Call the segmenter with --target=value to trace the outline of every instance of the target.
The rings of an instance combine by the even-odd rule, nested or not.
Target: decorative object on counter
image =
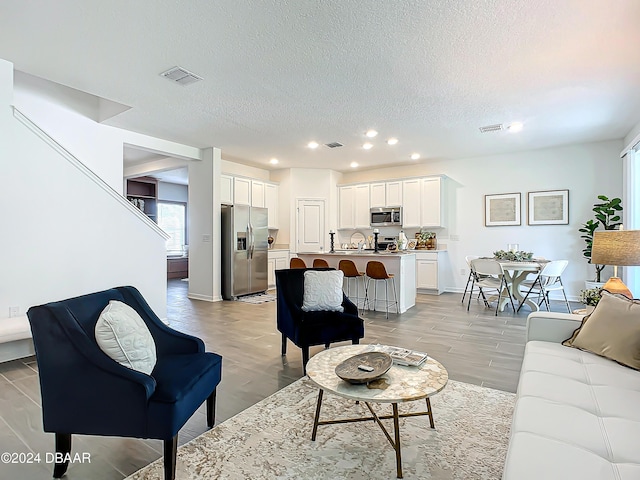
[[[365,239],[364,235],[360,232],[354,232],[350,238],[351,244],[351,248],[362,250],[364,247],[365,243]]]
[[[508,244],[508,246],[507,251],[513,253],[519,251],[519,244],[515,243],[513,244]]]
[[[412,240],[408,242],[407,248],[410,250],[414,250],[416,248],[417,242],[416,240]]]
[[[497,251],[493,252],[494,258],[501,260],[505,260],[519,262],[531,261],[533,258],[533,252],[518,251],[514,252],[509,252],[502,250]]]
[[[382,376],[390,369],[393,364],[392,358],[389,354],[380,352],[366,352],[351,357],[345,360],[335,367],[335,372],[338,377],[347,382],[353,384],[366,384]]]
[[[601,273],[605,265],[595,264],[592,261],[592,250],[594,234],[597,229],[601,226],[606,230],[616,230],[621,224],[621,214],[623,209],[620,198],[609,199],[603,195],[596,197],[603,202],[594,204],[592,211],[594,212],[595,220],[588,220],[578,231],[582,233],[581,238],[585,240],[586,245],[582,252],[584,257],[590,264],[594,264],[596,271],[596,282],[600,282]]]
[[[400,230],[398,237],[398,249],[401,250],[407,250],[408,240],[403,230]]]
[[[268,236],[267,240],[268,244],[268,248],[272,248],[272,246],[274,242],[274,237],[270,236]]]
[[[335,252],[334,245],[334,240],[335,232],[334,230],[330,230],[329,232],[330,238],[330,252],[333,253]]]
[[[374,252],[377,253],[379,252],[378,242],[379,230],[377,228],[373,230],[374,240]]]
[[[416,233],[416,238],[418,241],[415,249],[427,249],[432,250],[437,248],[436,232],[427,231],[421,228],[420,232]]]
[[[368,249],[372,249],[373,247],[373,237],[374,236],[370,235],[367,238],[367,247]]]

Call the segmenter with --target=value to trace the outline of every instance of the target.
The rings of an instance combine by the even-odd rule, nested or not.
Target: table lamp
[[[620,293],[630,298],[634,297],[626,285],[617,276],[617,266],[640,266],[640,230],[612,230],[606,231],[595,232],[592,246],[591,263],[596,264],[614,266],[614,276],[609,279],[602,288],[612,293]]]

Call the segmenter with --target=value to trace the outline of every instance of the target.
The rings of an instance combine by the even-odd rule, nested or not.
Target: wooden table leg
[[[427,397],[426,400],[427,409],[427,413],[429,418],[430,423],[430,427],[433,429],[435,428],[434,424],[433,415],[432,409],[429,397]]]
[[[315,441],[316,437],[319,419],[322,402],[323,394],[323,390],[319,389],[317,404],[314,421],[314,423],[311,441]]]

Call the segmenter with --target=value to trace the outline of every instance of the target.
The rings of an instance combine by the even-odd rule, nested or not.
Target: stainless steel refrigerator
[[[222,236],[221,240],[222,256],[222,294],[224,299],[233,300],[240,296],[264,292],[267,290],[268,278],[267,254],[268,242],[268,210],[264,208],[253,207],[242,205],[222,205]]]

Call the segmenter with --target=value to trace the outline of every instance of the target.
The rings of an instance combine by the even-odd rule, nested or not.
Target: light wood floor
[[[391,344],[424,351],[438,360],[447,368],[451,379],[515,393],[524,350],[524,329],[528,310],[515,314],[508,310],[496,316],[480,302],[472,301],[469,313],[460,302],[460,294],[444,294],[440,296],[418,295],[416,307],[401,315],[391,315],[386,320],[384,313],[370,312],[365,315],[365,337],[362,343]],[[301,354],[299,349],[290,343],[286,357],[280,355],[281,336],[276,329],[276,302],[255,305],[239,302],[223,302],[211,303],[187,299],[187,282],[172,279],[168,285],[168,317],[173,328],[203,338],[208,350],[223,355],[223,379],[218,388],[216,420],[220,423],[298,379],[302,376]],[[52,465],[44,463],[45,453],[54,451],[53,435],[44,433],[42,427],[39,386],[35,357],[0,364],[0,452],[40,452],[42,462],[28,465],[0,464],[0,478],[40,479],[51,478]],[[73,439],[73,452],[89,452],[91,464],[71,464],[66,479],[121,479],[160,457],[162,448],[161,441],[75,435]],[[183,444],[206,431],[205,411],[203,406],[180,431],[179,442]],[[552,303],[552,310],[566,311],[562,303]],[[320,351],[323,347],[312,348],[311,355]]]

